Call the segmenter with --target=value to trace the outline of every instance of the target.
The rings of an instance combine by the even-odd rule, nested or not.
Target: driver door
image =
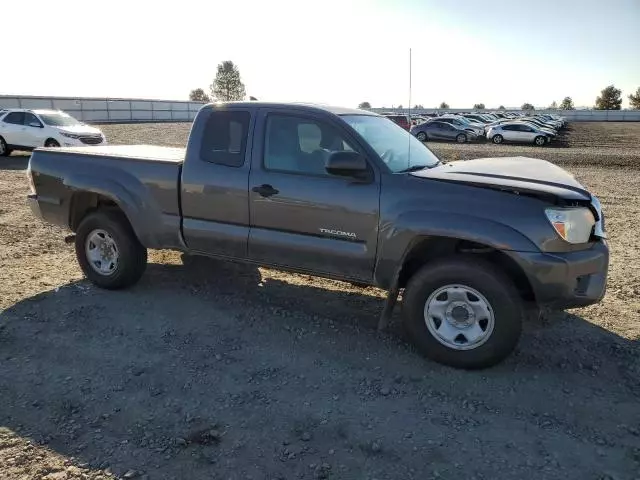
[[[458,131],[455,127],[450,124],[446,123],[445,123],[443,124],[442,125],[442,134],[441,132],[442,137],[441,138],[448,140],[455,139],[458,133]]]
[[[356,141],[336,122],[320,115],[292,110],[279,109],[275,112],[263,108],[258,116],[249,185],[250,224],[249,243],[249,258],[259,263],[275,265],[317,274],[368,281],[372,279],[376,252],[379,216],[380,175],[370,163],[371,175],[367,181],[329,175],[324,167],[327,156],[334,150],[360,150]]]

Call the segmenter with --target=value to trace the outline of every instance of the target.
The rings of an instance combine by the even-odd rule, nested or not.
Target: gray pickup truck
[[[145,146],[118,146],[35,149],[27,169],[32,191],[29,198],[33,212],[45,221],[66,227],[74,234],[78,262],[87,277],[98,286],[111,289],[127,287],[139,281],[147,262],[147,249],[171,249],[377,286],[389,292],[379,325],[384,328],[402,289],[404,326],[421,352],[439,362],[462,368],[485,368],[505,358],[516,346],[526,312],[550,308],[568,308],[596,303],[604,296],[609,256],[600,204],[573,176],[549,162],[527,158],[492,158],[443,163],[424,144],[386,118],[366,111],[299,104],[245,102],[203,106],[195,119],[186,149]]]

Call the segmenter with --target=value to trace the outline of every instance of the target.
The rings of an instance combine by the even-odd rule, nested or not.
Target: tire
[[[47,139],[44,146],[47,147],[51,148],[52,147],[60,147],[60,146],[59,142],[54,139]]]
[[[147,266],[147,250],[139,241],[125,216],[120,211],[98,210],[86,216],[81,222],[76,232],[75,245],[77,260],[85,275],[90,281],[101,288],[110,289],[120,289],[128,287],[139,281]],[[104,263],[92,261],[89,257],[89,251],[94,249],[99,257],[100,243],[107,243],[107,251],[112,244],[115,248],[111,252],[112,258]]]
[[[466,143],[467,141],[467,135],[463,134],[458,134],[456,138],[457,143]]]
[[[521,333],[524,313],[523,302],[507,277],[490,263],[474,258],[463,256],[440,261],[425,266],[410,279],[403,296],[403,319],[405,327],[413,342],[423,355],[439,363],[463,369],[481,369],[497,364],[510,354],[517,344]],[[439,326],[436,313],[427,316],[439,308],[444,309]],[[462,324],[455,325],[455,314],[463,318]],[[477,313],[476,309],[481,310],[486,301],[485,313]],[[482,333],[473,341],[476,332]],[[448,337],[454,340],[448,341],[441,337]],[[444,290],[445,295],[437,293]],[[465,327],[464,322],[471,322]]]
[[[427,141],[428,137],[426,133],[421,131],[422,132],[417,133],[416,137],[419,141],[423,142]]]
[[[497,134],[492,137],[492,142],[495,144],[499,144],[503,143],[503,139],[502,135],[498,134]]]
[[[0,156],[9,156],[11,152],[11,149],[9,149],[7,144],[3,137],[0,137]]]
[[[545,137],[543,136],[536,136],[534,140],[534,144],[537,146],[544,146],[547,142]]]

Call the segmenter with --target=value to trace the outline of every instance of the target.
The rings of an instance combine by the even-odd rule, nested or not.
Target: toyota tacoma
[[[116,289],[135,285],[145,270],[148,249],[170,249],[376,286],[389,292],[378,326],[385,326],[402,291],[403,322],[413,342],[424,355],[439,362],[461,368],[483,368],[503,360],[517,345],[526,312],[577,307],[600,302],[605,292],[609,255],[600,203],[568,172],[546,161],[529,158],[490,158],[442,163],[428,147],[388,119],[367,111],[302,104],[242,102],[204,105],[195,118],[186,149],[138,145],[47,148],[36,148],[29,161],[30,203],[34,213],[47,222],[67,227],[73,234],[78,262],[87,278],[101,288]]]

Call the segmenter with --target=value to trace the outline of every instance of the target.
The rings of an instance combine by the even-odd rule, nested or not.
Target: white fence
[[[564,117],[569,121],[613,121],[617,122],[628,121],[640,121],[640,110],[535,110],[534,113],[548,113],[560,115]],[[474,112],[474,109],[411,109],[411,114],[436,113],[445,113]],[[401,113],[409,113],[409,110],[405,108],[401,109],[395,108],[385,109],[387,108],[374,108],[373,111],[380,113],[386,112]],[[494,112],[503,110],[491,109],[484,109],[479,112]],[[515,112],[527,112],[520,110],[507,109],[506,111]]]
[[[106,123],[192,121],[203,104],[199,102],[112,98],[92,98],[25,96],[8,96],[0,95],[0,108],[60,109],[85,122]],[[553,113],[561,115],[570,121],[640,121],[640,110],[612,110],[608,111],[592,110],[536,110],[535,113]],[[470,112],[474,109],[412,109],[411,114],[450,112]],[[386,108],[375,108],[371,110],[381,113],[385,112],[408,113],[408,109]],[[485,112],[498,111],[488,109],[481,111]]]
[[[62,97],[24,96],[8,96],[0,95],[0,108],[56,109],[63,110],[81,121],[97,123],[108,123],[192,121],[203,103],[198,102],[111,98],[84,98]]]

